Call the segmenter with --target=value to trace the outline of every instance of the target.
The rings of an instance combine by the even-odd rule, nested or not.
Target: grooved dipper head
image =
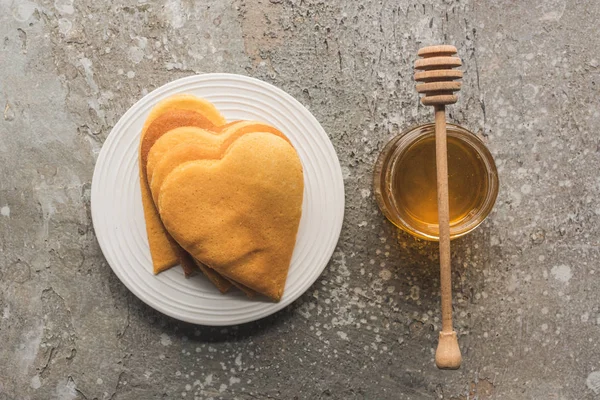
[[[461,87],[461,82],[455,80],[462,78],[463,74],[460,70],[452,69],[462,65],[461,58],[454,56],[458,51],[454,46],[448,45],[438,45],[421,48],[417,54],[423,58],[415,60],[415,68],[417,71],[414,76],[415,81],[422,82],[416,85],[417,92],[425,94],[421,99],[422,104],[427,105],[443,105],[456,103],[457,99],[455,92],[459,91]]]

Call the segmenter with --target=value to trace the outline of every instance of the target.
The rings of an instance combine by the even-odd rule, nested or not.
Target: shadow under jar
[[[376,162],[374,174],[374,193],[379,206],[386,217],[399,228],[419,238],[435,241],[439,240],[435,152],[435,124],[426,124],[408,129],[394,138],[387,144]],[[460,126],[447,123],[448,172],[450,219],[450,238],[454,239],[471,231],[481,224],[491,211],[496,200],[498,192],[498,177],[495,163],[488,149],[476,135]]]

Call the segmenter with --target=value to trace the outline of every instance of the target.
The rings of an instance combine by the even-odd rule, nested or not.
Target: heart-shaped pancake
[[[282,132],[270,125],[259,121],[236,121],[221,127],[219,132],[210,132],[190,127],[177,128],[165,134],[157,140],[151,151],[147,165],[148,180],[151,184],[151,189],[153,200],[157,205],[159,189],[164,179],[175,167],[184,162],[202,159],[217,159],[222,157],[223,153],[233,141],[244,134],[252,132],[269,132],[288,140]],[[253,298],[256,293],[250,289],[232,280],[228,280],[215,271],[195,259],[196,264],[208,279],[223,293],[230,289],[231,283],[244,292],[248,297]]]
[[[289,142],[271,133],[260,132],[243,135],[233,142],[220,159],[189,161],[174,168],[164,181],[159,191],[158,206],[164,225],[178,243],[196,259],[211,267],[222,275],[276,301],[281,300],[295,243],[301,215],[304,182],[301,162],[295,150]]]
[[[193,268],[180,246],[175,242],[165,230],[152,199],[146,175],[146,161],[148,152],[154,143],[161,135],[178,126],[187,125],[208,129],[214,129],[225,124],[225,119],[210,102],[193,96],[184,94],[170,97],[160,102],[151,110],[142,130],[139,149],[140,181],[141,192],[147,233],[153,265],[154,273],[159,273],[181,262],[188,276]]]
[[[196,112],[202,115],[210,121],[214,125],[218,127],[226,124],[226,121],[224,117],[216,108],[213,104],[206,100],[189,94],[176,94],[160,101],[157,105],[152,108],[146,120],[142,131],[144,132],[150,123],[151,123],[158,117],[167,111],[174,110],[187,110]]]
[[[192,258],[192,259],[195,264],[209,280],[221,293],[225,293],[229,291],[234,283],[222,276],[217,272],[208,267],[199,261]]]

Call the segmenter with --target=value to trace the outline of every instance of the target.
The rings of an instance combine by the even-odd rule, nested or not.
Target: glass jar
[[[436,177],[435,164],[435,124],[424,124],[407,130],[395,137],[385,146],[376,163],[374,174],[374,192],[377,203],[386,217],[399,228],[419,238],[435,241],[439,240],[439,230],[437,219]],[[498,195],[498,174],[493,158],[486,146],[475,134],[460,126],[447,123],[449,186],[450,220],[450,238],[454,239],[470,232],[482,223],[491,211]]]

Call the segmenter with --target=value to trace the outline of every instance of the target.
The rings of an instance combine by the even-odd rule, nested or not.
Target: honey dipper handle
[[[451,272],[449,219],[447,148],[445,105],[435,105],[435,128],[437,183],[438,217],[439,225],[440,280],[441,292],[442,327],[436,352],[436,365],[442,369],[456,369],[460,367],[462,358],[458,344],[457,336],[453,329],[452,320],[452,295]]]

